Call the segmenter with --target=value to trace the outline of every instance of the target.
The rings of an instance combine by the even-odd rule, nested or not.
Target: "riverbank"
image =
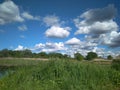
[[[116,76],[118,72],[111,68],[111,65],[104,65],[86,62],[73,61],[69,60],[52,60],[46,61],[48,62],[38,60],[38,61],[33,64],[34,63],[32,62],[36,60],[27,60],[26,64],[25,63],[26,60],[22,60],[20,59],[22,63],[18,65],[24,64],[24,66],[21,67],[16,69],[16,71],[12,73],[10,73],[6,76],[4,78],[0,79],[0,90],[118,90],[120,89],[115,80],[117,80],[118,81]],[[14,62],[13,62],[14,64],[16,63]],[[19,59],[17,62],[18,63]],[[15,61],[14,59],[13,61]],[[32,63],[30,63],[31,61]]]
[[[22,66],[31,65],[35,65],[39,64],[40,61],[46,61],[49,59],[35,58],[0,58],[0,66],[4,66],[8,67],[15,66]]]

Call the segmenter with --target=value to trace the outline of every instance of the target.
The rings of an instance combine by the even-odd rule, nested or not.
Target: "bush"
[[[86,57],[87,60],[92,60],[98,57],[97,54],[93,52],[89,52]]]
[[[120,59],[114,59],[112,62],[112,66],[111,67],[116,70],[120,71]]]
[[[80,61],[84,59],[84,57],[79,53],[75,53],[74,56],[76,60]]]
[[[115,70],[112,71],[112,73],[111,71],[109,75],[111,76],[109,77],[113,84],[120,87],[120,72]]]
[[[107,57],[108,60],[112,60],[114,58],[110,55],[108,56]]]

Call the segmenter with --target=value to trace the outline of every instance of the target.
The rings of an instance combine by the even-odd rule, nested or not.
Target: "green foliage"
[[[114,58],[110,55],[108,55],[107,58],[108,60],[112,60]]]
[[[36,53],[32,53],[31,50],[26,49],[24,50],[19,50],[21,51],[17,50],[19,51],[14,51],[6,49],[4,49],[0,51],[0,57],[10,57],[23,58],[68,58],[68,56],[66,55],[64,55],[60,53],[50,53],[48,54],[44,52]]]
[[[109,77],[112,83],[117,86],[120,87],[120,71],[112,70],[114,71],[110,72]]]
[[[118,86],[120,86],[120,59],[114,59],[112,62],[111,68],[113,69],[111,73],[110,71],[111,76],[110,74],[110,79],[112,82],[114,84]]]
[[[76,60],[81,61],[85,58],[79,53],[75,53],[74,56]]]
[[[116,70],[120,71],[120,59],[114,59],[112,62],[112,66],[111,67]]]
[[[94,52],[89,52],[86,57],[87,60],[92,60],[98,57],[96,53]]]
[[[38,56],[43,58],[47,58],[49,56],[44,52],[40,52],[39,54],[38,52]]]
[[[13,72],[8,74],[8,75],[3,78],[0,79],[0,90],[119,90],[118,87],[119,86],[114,85],[112,80],[110,78],[114,75],[110,75],[112,74],[113,69],[110,68],[110,66],[98,65],[89,63],[85,63],[76,61],[58,60],[52,60],[50,61],[40,61],[39,65],[35,66],[24,66],[17,69]]]
[[[63,58],[64,56],[60,53],[49,53],[49,58]]]

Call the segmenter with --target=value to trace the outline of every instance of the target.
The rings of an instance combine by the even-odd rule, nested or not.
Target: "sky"
[[[7,48],[7,49],[14,50],[20,50],[29,49],[33,52],[39,53],[40,52],[44,52],[48,53],[52,52],[56,52],[73,56],[74,53],[78,52],[85,56],[89,52],[95,52],[100,56],[105,56],[109,55],[116,56],[120,54],[120,27],[119,29],[120,23],[120,1],[118,0],[0,0],[0,50]]]

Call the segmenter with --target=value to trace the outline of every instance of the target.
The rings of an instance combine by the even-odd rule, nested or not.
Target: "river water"
[[[7,71],[0,71],[0,78],[1,78],[7,74]]]
[[[10,68],[2,66],[0,66],[0,78],[1,78],[9,73],[10,70],[11,72]]]

